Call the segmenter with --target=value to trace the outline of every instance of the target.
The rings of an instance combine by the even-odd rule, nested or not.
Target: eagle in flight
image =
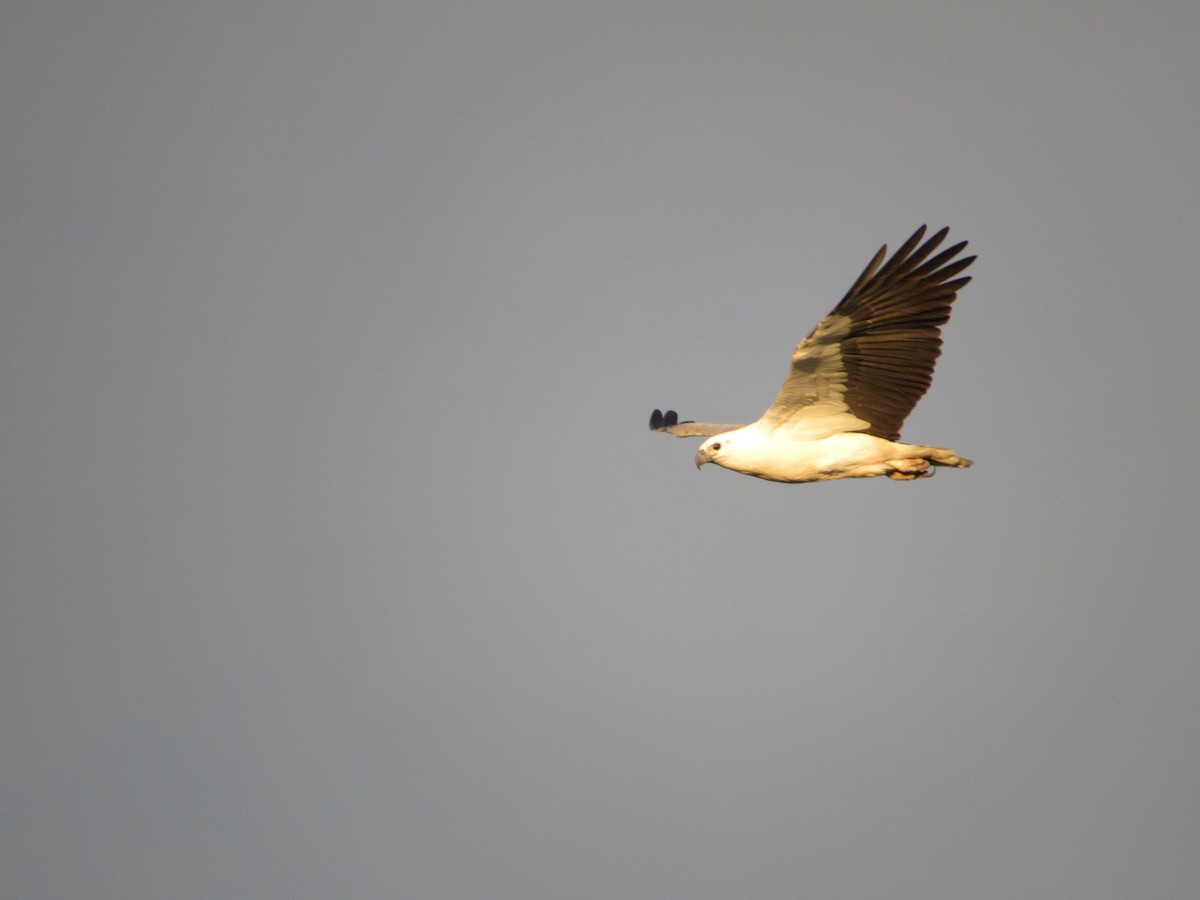
[[[885,475],[897,480],[912,480],[933,474],[932,466],[968,467],[972,463],[949,449],[898,442],[901,425],[928,388],[941,347],[940,326],[947,322],[958,290],[970,282],[970,276],[957,277],[976,257],[956,258],[966,245],[965,240],[933,255],[949,231],[945,227],[922,244],[926,229],[922,225],[886,263],[887,246],[881,248],[842,300],[795,349],[787,378],[774,402],[758,421],[748,425],[714,424],[680,421],[675,411],[652,411],[650,429],[680,437],[706,436],[695,457],[696,468],[710,462],[738,472],[773,481],[797,483]]]

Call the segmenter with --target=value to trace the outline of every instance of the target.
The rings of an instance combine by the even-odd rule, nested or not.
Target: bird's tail
[[[928,447],[922,448],[923,454],[933,465],[965,468],[972,465],[972,460],[959,456],[949,449]]]

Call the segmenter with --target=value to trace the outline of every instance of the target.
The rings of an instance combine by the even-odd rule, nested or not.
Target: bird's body
[[[923,225],[885,265],[886,247],[880,250],[839,305],[795,348],[790,372],[775,402],[757,422],[742,426],[679,422],[675,412],[653,412],[650,429],[680,436],[706,436],[696,456],[697,468],[708,461],[754,477],[783,482],[804,482],[887,475],[896,480],[910,480],[931,475],[930,466],[968,467],[972,462],[945,448],[899,443],[899,427],[928,387],[941,344],[939,326],[947,321],[957,290],[971,279],[954,277],[974,260],[974,256],[955,260],[965,241],[927,260],[948,233],[944,228],[918,248],[925,229]]]
[[[696,456],[697,467],[709,461],[739,472],[772,481],[795,483],[888,475],[899,480],[909,480],[926,475],[930,465],[968,467],[971,463],[946,449],[893,442],[860,432],[840,433],[814,440],[793,437],[785,431],[760,429],[756,423],[715,437],[703,444]]]

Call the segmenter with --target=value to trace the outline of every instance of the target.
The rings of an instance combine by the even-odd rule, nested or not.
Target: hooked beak
[[[695,457],[695,464],[698,471],[704,464],[709,461],[702,451],[698,451]]]

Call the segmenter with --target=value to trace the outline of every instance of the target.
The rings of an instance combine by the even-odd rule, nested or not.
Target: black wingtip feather
[[[655,431],[668,429],[679,424],[679,420],[677,412],[669,409],[665,413],[659,409],[654,409],[651,415],[649,423],[650,429]]]
[[[958,290],[970,282],[970,276],[960,275],[976,257],[954,258],[968,246],[966,240],[940,250],[950,228],[944,227],[925,239],[926,227],[922,226],[880,267],[878,254],[859,281],[835,311],[852,317],[851,335],[841,341],[841,351],[847,377],[845,399],[852,412],[873,425],[867,433],[897,441],[902,423],[930,384],[935,362],[941,353],[940,326],[947,321]]]

